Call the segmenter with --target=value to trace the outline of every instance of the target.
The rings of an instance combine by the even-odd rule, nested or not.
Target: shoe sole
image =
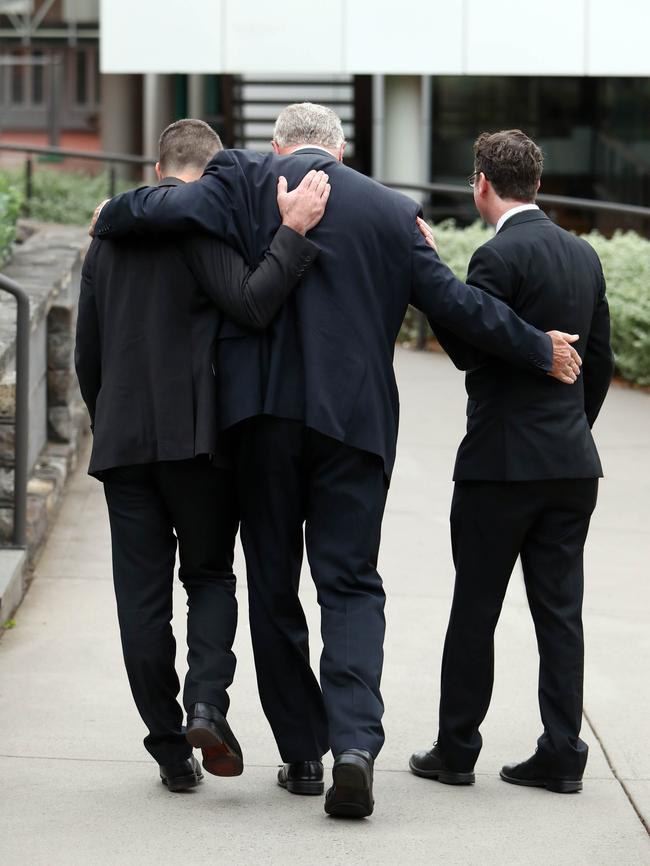
[[[176,777],[175,776],[171,784],[169,779],[161,779],[162,784],[166,786],[170,792],[181,792],[195,787],[199,785],[203,778],[202,774],[193,773],[184,776]]]
[[[188,729],[186,733],[186,740],[195,748],[201,748],[203,757],[203,766],[206,771],[214,775],[224,777],[233,777],[241,775],[243,771],[243,759],[241,755],[236,753],[229,745],[210,728],[195,722]]]
[[[363,818],[370,816],[374,808],[374,802],[367,778],[367,773],[364,765],[360,763],[344,763],[333,767],[333,786],[326,800],[325,807],[326,813],[334,817]]]
[[[582,780],[569,780],[541,779],[527,780],[519,779],[509,776],[501,771],[500,778],[505,782],[519,786],[544,788],[552,792],[565,794],[581,792],[583,786]]]
[[[442,770],[437,771],[433,770],[425,770],[418,768],[409,760],[409,768],[414,775],[424,778],[435,780],[448,785],[465,786],[475,784],[475,773],[461,773]]]
[[[293,794],[302,795],[322,795],[324,791],[324,782],[309,780],[288,780],[284,782],[278,780],[278,785],[282,788]]]

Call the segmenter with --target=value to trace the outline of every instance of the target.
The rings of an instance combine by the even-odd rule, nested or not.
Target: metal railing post
[[[29,213],[31,201],[33,194],[33,158],[31,153],[27,155],[25,166],[25,208],[27,213]]]
[[[30,304],[28,295],[16,282],[0,274],[0,290],[7,291],[16,298],[17,307],[16,328],[16,369],[14,439],[14,512],[13,545],[18,548],[26,548],[27,512],[28,454],[29,440],[29,350],[30,328]]]
[[[115,164],[111,163],[109,169],[109,198],[113,198],[115,196],[117,187],[117,174]]]

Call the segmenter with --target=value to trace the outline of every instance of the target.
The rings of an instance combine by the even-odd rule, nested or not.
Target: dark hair
[[[492,133],[482,133],[475,142],[474,147],[476,173],[483,172],[500,198],[529,202],[535,201],[538,182],[541,177],[543,165],[543,156],[539,147],[520,130],[514,129]]]
[[[168,173],[172,170],[203,169],[211,158],[223,147],[219,136],[208,124],[199,119],[181,119],[169,125],[162,133],[159,140],[159,157],[160,167],[163,174]]]

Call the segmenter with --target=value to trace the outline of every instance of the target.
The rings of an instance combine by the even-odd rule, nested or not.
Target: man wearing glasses
[[[573,388],[561,388],[548,377],[537,377],[478,351],[432,323],[438,338],[458,368],[466,370],[468,431],[459,448],[454,472],[455,488],[451,511],[452,548],[456,570],[455,591],[443,655],[438,739],[432,750],[415,753],[409,763],[414,774],[450,784],[471,784],[482,741],[479,729],[489,707],[493,683],[494,633],[510,576],[520,555],[540,655],[539,702],[544,729],[532,759],[501,769],[503,781],[565,793],[580,791],[588,747],[580,738],[583,679],[583,634],[582,630],[583,550],[602,469],[591,431],[614,373],[604,276],[598,257],[589,244],[556,226],[535,204],[542,168],[542,153],[535,143],[518,129],[480,136],[475,144],[475,172],[468,178],[480,216],[496,228],[496,236],[476,251],[470,263],[467,281],[510,305],[523,319],[545,331],[550,322],[579,337],[576,347],[583,359],[582,374]]]

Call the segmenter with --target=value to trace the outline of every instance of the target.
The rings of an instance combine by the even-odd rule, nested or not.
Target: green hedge
[[[633,232],[617,232],[610,240],[594,232],[584,237],[596,250],[601,260],[607,283],[607,289],[612,321],[612,342],[619,374],[630,381],[640,385],[650,385],[650,242]],[[433,228],[441,257],[460,279],[465,279],[470,258],[474,250],[493,236],[493,231],[479,222],[465,229],[458,229],[452,221],[446,221]],[[401,333],[402,339],[414,339],[417,332],[417,318],[410,310]]]
[[[33,177],[32,196],[27,211],[29,216],[41,221],[82,226],[88,224],[97,204],[108,197],[109,184],[108,173],[103,173],[93,176],[78,172],[71,172],[49,167],[36,167]],[[5,183],[22,191],[24,187],[24,170],[0,171],[0,184]],[[118,192],[132,187],[133,183],[121,182],[118,186]]]
[[[19,188],[6,177],[0,175],[0,267],[4,264],[9,254],[15,235],[16,223],[21,209],[22,199]]]

